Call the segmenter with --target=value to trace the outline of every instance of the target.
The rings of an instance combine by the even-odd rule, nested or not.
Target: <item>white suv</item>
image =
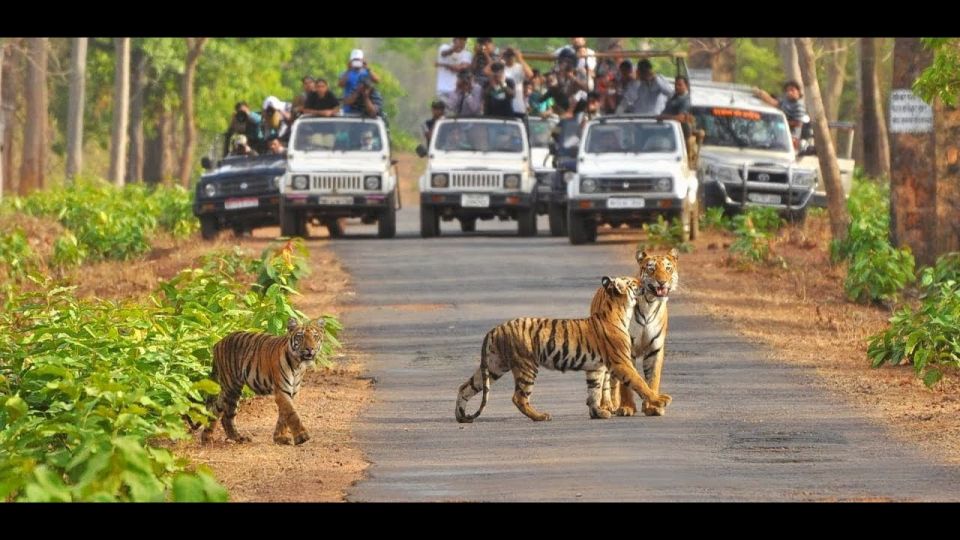
[[[424,157],[429,154],[429,163],[424,174],[419,180],[420,202],[421,236],[425,238],[440,235],[440,219],[447,221],[458,219],[464,232],[475,231],[477,219],[486,220],[495,218],[517,220],[519,236],[536,236],[536,203],[534,189],[536,180],[531,166],[529,142],[524,121],[514,118],[493,118],[489,117],[440,119],[435,125],[429,151],[422,146],[418,148],[418,155]]]
[[[311,221],[326,225],[333,237],[342,234],[337,219],[347,217],[361,217],[364,223],[378,222],[378,238],[394,238],[396,230],[396,212],[399,202],[397,191],[397,177],[392,166],[389,141],[386,126],[380,118],[344,117],[301,117],[294,123],[288,151],[287,170],[281,185],[281,234],[288,236],[306,236],[306,224]]]
[[[635,226],[654,220],[661,214],[667,219],[680,218],[684,228],[684,241],[696,236],[698,221],[697,203],[698,183],[696,172],[690,168],[687,149],[680,124],[672,120],[659,121],[652,117],[624,115],[601,117],[586,123],[577,161],[577,172],[567,184],[567,214],[569,239],[572,245],[595,241],[598,226],[606,222],[615,227],[625,223]]]

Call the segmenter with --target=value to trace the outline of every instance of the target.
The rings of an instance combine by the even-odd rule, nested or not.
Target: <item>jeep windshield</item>
[[[519,126],[511,123],[458,121],[444,123],[439,126],[435,139],[435,150],[450,152],[487,152],[510,153],[522,153],[524,149],[522,132]]]
[[[644,153],[671,153],[677,151],[677,143],[675,131],[671,124],[646,122],[610,122],[596,124],[587,132],[585,144],[587,154]]]
[[[786,152],[792,150],[792,143],[785,117],[780,114],[725,107],[693,107],[692,112],[695,116],[698,128],[705,130],[704,146],[720,146],[769,150]]]
[[[307,152],[326,151],[375,152],[382,150],[382,143],[378,124],[371,122],[347,121],[333,121],[302,121],[297,124],[296,131],[294,135],[294,150]]]

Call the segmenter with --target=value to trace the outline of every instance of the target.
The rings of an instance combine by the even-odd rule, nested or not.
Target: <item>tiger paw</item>
[[[653,406],[647,402],[644,402],[642,406],[642,412],[647,416],[663,416],[665,413],[665,408]]]
[[[295,436],[294,442],[297,446],[304,443],[311,439],[310,438],[309,434],[305,431]]]
[[[285,435],[281,436],[275,436],[273,441],[277,444],[282,445],[290,445],[292,444],[292,440],[289,436]]]
[[[590,417],[593,419],[607,419],[611,417],[612,413],[608,410],[601,408],[590,411]]]
[[[229,436],[229,440],[233,440],[237,443],[242,444],[251,442],[252,440],[250,437],[242,435],[237,434],[236,436],[230,437]]]
[[[535,421],[549,421],[553,418],[552,417],[549,413],[541,413],[539,416],[535,417],[530,417]]]
[[[622,416],[629,417],[635,415],[636,411],[635,407],[627,406],[626,405],[620,407],[616,412],[617,416]]]

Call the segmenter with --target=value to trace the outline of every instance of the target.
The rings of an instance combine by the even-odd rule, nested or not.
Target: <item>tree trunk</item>
[[[817,77],[813,47],[811,38],[795,38],[801,72],[804,83],[804,91],[812,106],[810,111],[822,179],[826,189],[832,236],[836,240],[842,240],[847,236],[849,221],[840,176],[835,148],[830,132]]]
[[[823,96],[824,108],[829,121],[837,121],[839,117],[839,111],[840,101],[845,81],[847,53],[847,44],[843,38],[824,38],[822,42],[826,50],[824,60],[826,64],[826,90]]]
[[[862,167],[864,162],[864,147],[863,143],[864,125],[863,116],[864,118],[862,69],[862,39],[857,38],[856,41],[856,56],[854,82],[856,99],[855,104],[854,116],[855,120],[855,135],[852,159]]]
[[[111,136],[109,180],[119,187],[124,186],[127,151],[127,135],[129,115],[130,46],[131,38],[115,38],[115,63],[113,101],[113,112]]]
[[[878,72],[878,57],[880,38],[861,38],[861,101],[863,109],[863,130],[861,136],[863,143],[863,166],[867,175],[873,177],[890,177],[890,146],[884,114]],[[912,85],[911,80],[906,88]]]
[[[130,147],[127,173],[126,177],[128,182],[139,182],[143,180],[144,172],[144,136],[143,127],[144,105],[147,77],[148,57],[140,47],[132,51],[133,76],[132,80],[129,135]]]
[[[43,107],[43,89],[46,84],[46,38],[27,38],[27,73],[25,93],[26,97],[26,117],[24,123],[24,135],[20,177],[19,194],[24,196],[29,194],[42,186],[43,176],[41,154],[43,150],[44,134],[47,118],[46,112]]]
[[[927,246],[932,246],[932,251],[925,260],[925,264],[933,264],[938,256],[949,252],[960,251],[960,108],[946,106],[939,98],[934,101],[934,135],[936,178],[935,194],[937,222],[928,238]]]
[[[74,38],[71,56],[70,88],[67,124],[67,151],[66,174],[67,179],[71,180],[82,171],[83,126],[85,95],[85,83],[87,48],[87,38]]]
[[[4,170],[3,163],[5,160],[5,154],[7,150],[0,139],[0,202],[2,202],[4,190]],[[0,91],[0,133],[5,132],[6,116],[2,91]],[[0,40],[0,64],[5,57],[7,48],[6,41]],[[3,78],[4,70],[0,66],[0,89],[3,89]]]
[[[182,84],[183,124],[183,135],[182,152],[180,158],[179,178],[182,186],[188,187],[192,170],[195,142],[194,101],[194,82],[197,64],[207,38],[186,38],[188,52]]]
[[[16,58],[14,54],[13,45],[8,42],[2,52],[2,81],[0,81],[0,101],[2,105],[0,112],[3,122],[2,133],[0,133],[0,145],[3,149],[0,165],[0,171],[5,179],[7,186],[6,190],[11,193],[16,193],[18,183],[14,177],[13,171],[14,141],[13,137],[16,118],[13,112],[16,108],[17,94],[17,88],[23,87],[13,78],[19,74],[15,67]]]
[[[897,125],[891,125],[890,224],[891,241],[899,247],[908,246],[920,265],[932,263],[934,250],[933,241],[937,219],[936,196],[936,173],[941,160],[935,158],[934,134],[930,132],[898,132]],[[923,47],[919,38],[895,38],[892,91],[911,91],[913,83],[924,69],[932,63],[932,53]]]
[[[734,38],[691,38],[689,41],[688,64],[689,69],[711,69],[711,80],[721,82],[732,82],[735,78],[736,61],[735,42]]]
[[[797,51],[793,38],[777,38],[778,51],[785,75],[785,81],[793,80],[798,82],[802,81]]]

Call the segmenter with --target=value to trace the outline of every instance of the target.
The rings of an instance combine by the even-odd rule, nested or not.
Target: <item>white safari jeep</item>
[[[577,160],[577,172],[567,184],[567,205],[568,235],[572,245],[596,241],[598,224],[609,223],[613,228],[625,223],[635,226],[655,220],[659,214],[667,219],[680,218],[684,228],[684,241],[696,237],[698,222],[697,202],[698,184],[696,171],[690,168],[687,149],[680,124],[672,120],[659,121],[652,117],[624,115],[595,118],[586,124]]]
[[[819,165],[816,156],[798,159],[784,113],[753,96],[751,86],[693,80],[690,91],[692,110],[698,129],[704,130],[705,136],[700,149],[699,169],[703,192],[701,198],[704,206],[722,206],[729,209],[753,205],[773,207],[792,218],[803,219],[808,207],[819,200],[825,201],[824,189],[820,179]],[[844,193],[849,193],[852,178],[853,160],[839,160]]]
[[[396,229],[396,212],[399,203],[396,175],[393,171],[387,131],[381,118],[345,117],[303,117],[294,123],[288,151],[287,171],[281,184],[281,229],[284,236],[306,236],[308,222],[326,225],[332,237],[340,236],[342,232],[338,223],[338,218],[361,217],[364,223],[378,222],[378,238],[394,238]]]
[[[429,150],[421,146],[417,154],[424,158],[429,153],[429,165],[419,181],[420,201],[421,236],[425,238],[440,235],[440,221],[458,219],[464,232],[475,231],[477,219],[486,220],[496,218],[517,220],[519,236],[535,236],[537,231],[536,221],[535,178],[530,159],[531,152],[525,125],[522,120],[514,118],[466,118],[440,119],[435,126]]]

